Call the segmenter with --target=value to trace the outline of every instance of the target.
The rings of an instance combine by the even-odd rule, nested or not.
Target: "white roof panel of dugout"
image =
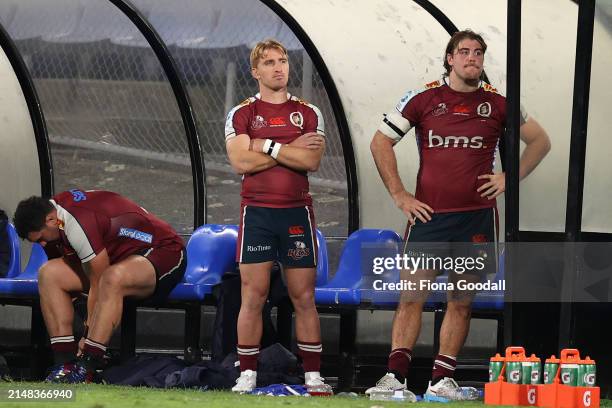
[[[302,50],[302,46],[293,33],[271,9],[257,1],[227,0],[223,1],[179,0],[170,2],[166,0],[134,0],[134,4],[159,33],[166,44],[187,48],[218,49],[242,46],[251,47],[258,41],[265,38],[277,38],[286,45],[289,50]],[[109,0],[31,0],[26,2],[15,0],[8,0],[0,3],[0,20],[12,32],[14,40],[20,40],[40,37],[47,41],[63,43],[83,43],[108,40],[114,43],[128,46],[147,47],[148,43],[134,25]]]
[[[60,37],[68,34],[74,30],[78,23],[82,11],[75,2],[74,0],[59,0],[52,3],[45,0],[37,0],[23,1],[12,0],[3,2],[0,12],[3,16],[2,21],[11,33],[14,40],[20,40],[41,37],[45,39],[49,37]]]

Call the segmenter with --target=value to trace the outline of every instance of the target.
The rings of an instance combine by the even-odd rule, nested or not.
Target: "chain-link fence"
[[[142,35],[127,18],[107,0],[5,0],[0,5],[0,20],[14,40],[32,75],[43,107],[52,146],[61,145],[102,152],[105,159],[114,154],[130,155],[157,161],[189,165],[190,161],[183,123],[172,90],[154,53]],[[231,172],[225,152],[224,125],[226,113],[236,104],[257,92],[257,83],[250,77],[249,50],[257,41],[272,37],[281,40],[288,48],[291,68],[289,91],[320,107],[326,122],[327,150],[318,172],[311,176],[311,184],[339,189],[346,197],[346,177],[341,142],[329,99],[319,76],[303,47],[279,17],[258,0],[241,1],[237,0],[136,0],[135,4],[157,30],[167,46],[185,82],[193,106],[207,169]],[[346,225],[346,200],[341,200],[336,224]],[[72,185],[71,180],[56,180],[56,186]],[[239,194],[238,181],[232,193]],[[216,187],[207,185],[209,195]]]

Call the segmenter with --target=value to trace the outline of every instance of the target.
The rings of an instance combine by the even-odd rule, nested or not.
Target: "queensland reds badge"
[[[445,103],[439,103],[436,108],[432,111],[432,115],[435,116],[440,116],[448,112],[448,109]]]
[[[297,112],[292,112],[290,115],[290,122],[295,126],[301,129],[303,128],[303,116],[301,112],[295,111]]]
[[[486,102],[479,104],[477,108],[477,113],[479,116],[486,117],[490,117],[491,111],[491,106],[489,102]]]
[[[301,241],[294,241],[295,248],[293,249],[289,249],[288,254],[288,256],[297,261],[298,260],[310,255],[310,249],[306,247],[305,243]]]
[[[258,115],[256,115],[252,122],[251,127],[254,130],[262,128],[267,126],[268,125],[266,121],[262,116]]]

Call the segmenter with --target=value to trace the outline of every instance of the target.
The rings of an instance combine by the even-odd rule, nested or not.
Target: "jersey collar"
[[[255,94],[255,98],[259,100],[261,100],[261,96],[260,93],[256,93],[258,94]],[[291,100],[292,95],[288,92],[287,93],[287,100]]]

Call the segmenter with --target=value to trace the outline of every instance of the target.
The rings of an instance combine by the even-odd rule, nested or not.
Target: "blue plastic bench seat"
[[[0,278],[0,298],[38,298],[38,269],[47,261],[47,257],[41,245],[33,243],[31,254],[27,265],[23,272],[13,277]],[[20,257],[19,250],[15,256]]]
[[[375,276],[372,271],[372,259],[377,256],[393,256],[398,252],[401,239],[398,234],[393,231],[376,229],[361,229],[351,234],[345,243],[341,253],[338,269],[333,278],[322,286],[318,285],[315,289],[315,301],[317,305],[358,305],[363,301],[364,293],[366,297],[371,292],[367,288],[369,283]]]
[[[211,294],[214,287],[221,282],[223,274],[227,272],[233,272],[236,268],[236,249],[238,234],[238,225],[230,225],[207,224],[194,231],[187,245],[187,266],[183,281],[177,285],[169,295],[168,300],[173,301],[203,301],[207,295]],[[323,234],[317,229],[318,257],[317,275],[316,280],[317,284],[323,284],[327,281],[328,263],[327,246]]]
[[[14,227],[11,223],[6,223],[6,229],[10,254],[10,258],[7,271],[6,278],[11,278],[15,277],[20,274],[21,270],[20,259],[20,241],[18,236]]]
[[[168,300],[173,301],[190,301],[203,302],[206,296],[211,294],[214,286],[220,283],[224,273],[234,271],[236,267],[235,259],[238,229],[236,225],[205,224],[194,231],[187,244],[187,265],[183,280],[170,293]]]

